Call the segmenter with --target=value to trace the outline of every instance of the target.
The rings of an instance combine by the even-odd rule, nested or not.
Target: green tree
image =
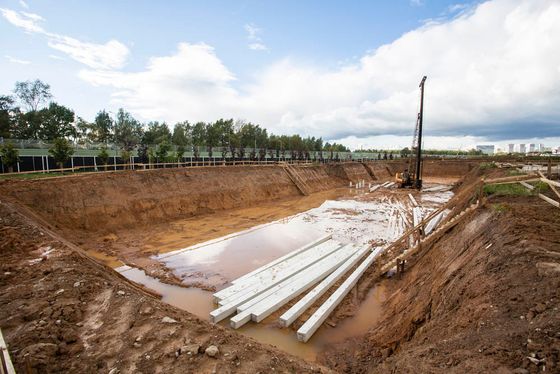
[[[178,162],[182,162],[183,157],[185,152],[185,147],[182,145],[178,145],[176,149],[176,158]]]
[[[158,146],[156,153],[156,156],[158,160],[158,162],[166,162],[167,160],[168,152],[170,151],[171,147],[170,143],[166,140],[163,140]]]
[[[43,109],[39,112],[42,124],[39,130],[39,138],[45,140],[50,140],[69,137],[75,134],[75,130],[73,126],[74,118],[74,113],[71,109],[53,102],[51,102],[48,107]]]
[[[105,170],[107,170],[107,166],[109,158],[108,150],[106,145],[103,145],[100,150],[97,156],[101,162],[104,166]]]
[[[15,101],[14,101],[13,97],[5,95],[6,96],[0,96],[0,138],[10,138],[14,129],[16,121],[16,118],[19,112],[19,108],[14,106]]]
[[[15,124],[12,133],[13,137],[21,139],[40,139],[41,126],[42,122],[42,113],[35,111],[32,111],[24,113],[20,112],[15,116]]]
[[[21,102],[26,106],[28,110],[33,112],[37,111],[39,106],[43,103],[47,102],[52,96],[49,85],[37,79],[34,81],[16,82],[14,92]]]
[[[143,134],[142,126],[137,120],[133,118],[131,114],[125,111],[122,108],[118,110],[115,126],[115,139],[117,143],[127,151],[131,151],[135,146],[139,144]]]
[[[59,168],[63,168],[64,163],[73,155],[74,151],[70,143],[67,139],[63,138],[58,138],[54,140],[52,147],[48,151],[55,160],[59,166]]]
[[[406,147],[402,149],[400,153],[401,157],[404,158],[408,157],[411,153],[410,149],[407,147]]]
[[[205,122],[198,122],[193,126],[192,133],[192,140],[194,152],[195,159],[199,159],[199,147],[206,145],[206,140],[207,134],[206,132],[207,128]]]
[[[165,122],[161,123],[156,121],[148,123],[147,129],[144,133],[142,139],[142,143],[150,145],[151,144],[158,144],[164,141],[171,142],[172,136],[170,130],[168,126]]]
[[[91,139],[91,133],[93,126],[93,124],[88,122],[79,116],[76,121],[75,129],[76,137],[76,141],[85,141],[89,139]]]
[[[11,142],[8,142],[0,146],[0,158],[3,164],[8,168],[8,172],[13,172],[14,168],[19,161],[19,152]]]
[[[124,169],[128,169],[130,167],[125,165],[130,164],[130,160],[132,153],[131,151],[124,148],[121,151],[121,161],[125,166],[123,166]]]
[[[90,137],[92,141],[99,142],[107,143],[113,140],[114,121],[106,111],[104,110],[98,112],[96,116],[92,125]]]
[[[176,145],[180,145],[185,146],[191,143],[191,135],[192,127],[187,120],[181,123],[177,123],[174,127],[172,138],[172,143]]]

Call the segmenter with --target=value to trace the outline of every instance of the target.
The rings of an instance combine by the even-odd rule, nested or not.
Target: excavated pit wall
[[[454,178],[458,179],[468,174],[479,162],[478,161],[456,160],[423,160],[423,178]],[[373,179],[381,181],[391,180],[395,178],[396,173],[401,172],[408,167],[408,160],[391,160],[389,161],[363,162],[363,165],[369,172]]]
[[[362,163],[354,162],[347,163],[343,163],[331,165],[328,168],[328,172],[334,177],[347,181],[351,181],[354,183],[359,182],[363,180],[369,182],[373,180],[370,173]]]
[[[93,232],[105,232],[118,228],[136,227],[154,222],[164,222],[232,208],[253,206],[266,201],[302,195],[281,165],[267,166],[247,166],[163,169],[91,174],[57,178],[0,182],[0,194],[8,196],[27,206],[47,220],[60,227],[87,230]],[[362,164],[357,162],[330,164],[332,165],[293,166],[298,174],[313,192],[347,186],[351,182],[390,179],[407,164],[403,161],[393,162],[380,161]],[[459,161],[455,162],[425,162],[425,175],[464,175],[471,168],[470,164]]]

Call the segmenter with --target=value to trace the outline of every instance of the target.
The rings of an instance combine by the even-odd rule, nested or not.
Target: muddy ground
[[[482,372],[513,373],[560,372],[560,212],[536,197],[501,197],[489,199],[485,206],[462,224],[454,228],[414,262],[402,278],[389,281],[384,315],[376,326],[363,336],[330,348],[322,357],[322,362],[339,371],[356,373],[369,372],[435,372]]]
[[[129,373],[134,372],[219,373],[236,372],[247,373],[294,372],[329,372],[315,364],[311,364],[223,328],[198,319],[191,314],[161,302],[158,297],[135,286],[114,272],[84,256],[78,249],[67,245],[58,237],[13,210],[11,206],[2,202],[0,206],[0,255],[2,259],[0,267],[0,326],[7,341],[17,372],[92,372]],[[219,351],[213,358],[204,352],[213,344]]]
[[[171,227],[149,224],[134,232],[118,225],[96,237],[86,230],[72,233],[70,222],[80,204],[68,203],[59,196],[33,211],[35,198],[28,192],[25,204],[16,203],[17,194],[30,186],[36,191],[41,185],[26,183],[1,186],[13,192],[9,199],[0,199],[0,324],[18,371],[45,372],[237,372],[371,372],[496,372],[501,373],[560,372],[560,315],[558,311],[560,278],[560,211],[535,197],[494,197],[410,262],[403,277],[383,281],[386,297],[383,314],[376,325],[362,335],[331,347],[319,357],[319,363],[309,363],[226,329],[208,323],[160,301],[158,296],[131,283],[99,262],[86,255],[86,251],[110,262],[115,254],[139,263],[157,247],[168,244],[170,250],[180,242],[196,243],[311,208],[337,194],[328,181],[326,190],[307,197],[275,196],[273,203],[253,202],[247,207],[222,208],[209,214],[197,216],[204,225],[198,227],[191,219],[174,220]],[[359,283],[352,297],[346,299],[327,323],[333,326],[352,314],[379,280],[373,267]],[[264,199],[275,190],[266,185],[257,188],[258,199]],[[211,345],[217,345],[219,352],[213,358],[203,352]],[[68,215],[57,223],[47,219],[54,212]],[[326,175],[312,169],[309,176],[324,181]],[[491,176],[508,175],[502,170],[488,170]],[[142,204],[126,210],[127,221],[132,217],[130,209],[141,209]],[[392,175],[391,167],[372,170]],[[82,192],[77,186],[70,197],[78,198]],[[347,175],[360,175],[354,165]],[[60,182],[47,195],[53,197]],[[166,194],[166,205],[173,199]],[[438,178],[446,178],[441,169]]]

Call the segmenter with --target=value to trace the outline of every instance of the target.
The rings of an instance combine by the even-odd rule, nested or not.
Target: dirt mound
[[[560,212],[535,198],[511,198],[505,199],[490,199],[486,207],[478,210],[473,218],[458,225],[412,263],[402,279],[388,282],[391,296],[386,300],[384,318],[362,337],[331,348],[323,356],[324,362],[339,371],[356,373],[367,372],[458,372],[534,372],[541,371],[560,372],[560,343],[558,311],[560,300]]]
[[[60,226],[91,231],[103,231],[109,228],[126,227],[158,221],[166,221],[179,217],[185,217],[242,206],[249,206],[272,199],[298,195],[299,191],[281,167],[215,167],[211,168],[177,169],[165,169],[95,174],[69,178],[57,178],[46,180],[20,181],[0,184],[0,190],[7,195],[11,196]]]
[[[0,202],[0,256],[0,324],[17,372],[70,372],[79,373],[102,372],[164,372],[168,373],[253,372],[328,372],[328,370],[313,365],[220,327],[198,319],[189,313],[172,307],[127,281],[116,273],[86,258],[43,228],[39,227],[4,204]],[[218,348],[217,356],[211,357],[204,351],[212,345]]]

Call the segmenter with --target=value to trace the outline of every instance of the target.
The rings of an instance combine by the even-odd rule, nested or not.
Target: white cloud
[[[364,56],[357,62],[330,70],[288,59],[281,60],[256,73],[252,81],[232,85],[233,76],[216,55],[213,49],[205,45],[180,44],[178,52],[170,56],[154,58],[146,70],[136,73],[102,73],[87,71],[80,75],[91,83],[115,87],[115,102],[131,109],[146,119],[161,119],[171,122],[182,120],[213,120],[220,117],[245,118],[262,124],[276,133],[301,133],[332,139],[341,139],[350,136],[364,137],[390,134],[409,137],[413,130],[418,102],[418,84],[421,77],[427,75],[426,91],[425,128],[426,136],[469,136],[481,139],[502,139],[555,136],[558,132],[560,113],[560,30],[560,2],[541,0],[531,1],[497,0],[478,5],[473,11],[446,22],[422,26]],[[198,77],[200,68],[204,79]]]
[[[252,50],[263,51],[268,50],[268,48],[263,44],[259,42],[254,42],[256,43],[250,43],[248,46],[248,48]]]
[[[410,5],[415,6],[422,6],[424,5],[424,1],[422,0],[410,0]]]
[[[493,0],[468,9],[454,8],[461,13],[452,19],[429,23],[407,33],[394,41],[337,68],[328,68],[302,63],[294,58],[284,58],[256,72],[250,80],[240,82],[220,59],[213,48],[205,44],[180,43],[176,51],[168,56],[152,57],[146,68],[136,72],[114,71],[124,64],[129,49],[112,43],[88,45],[71,38],[60,40],[50,36],[50,45],[91,67],[80,72],[80,77],[93,85],[113,88],[112,104],[123,106],[144,120],[164,120],[170,123],[187,119],[191,121],[211,121],[221,117],[243,118],[263,125],[275,133],[298,133],[345,141],[356,146],[363,143],[409,146],[415,122],[418,102],[418,83],[423,75],[427,75],[425,118],[426,142],[465,148],[481,142],[531,138],[559,139],[560,121],[560,28],[560,2],[552,0]],[[258,26],[244,25],[249,38],[259,38]],[[261,43],[253,39],[250,44]]]
[[[0,8],[0,11],[5,19],[14,25],[22,29],[28,33],[43,33],[46,31],[37,23],[43,19],[36,14],[24,12],[18,12],[10,9]]]
[[[27,65],[31,63],[30,61],[19,59],[13,57],[8,55],[5,55],[5,57],[9,62],[18,64]]]
[[[19,0],[19,2],[20,6],[26,9],[28,9],[29,8],[28,4],[24,1],[23,0]]]
[[[53,35],[47,44],[52,48],[67,54],[71,58],[91,68],[98,69],[117,69],[123,67],[127,59],[129,52],[128,48],[123,44],[116,40],[111,40],[104,44],[99,44],[84,42],[78,40],[67,36]]]
[[[170,119],[214,119],[221,115],[226,116],[236,111],[235,105],[239,102],[239,95],[228,85],[235,79],[234,75],[230,72],[216,56],[213,48],[203,43],[197,44],[180,43],[177,53],[171,56],[152,58],[145,71],[136,73],[127,73],[111,71],[104,71],[86,70],[79,73],[81,78],[97,86],[111,86],[115,89],[114,98],[115,103],[122,105],[145,118]],[[185,117],[186,112],[189,116]]]
[[[84,42],[68,36],[47,32],[38,23],[45,20],[39,15],[26,12],[18,12],[13,10],[0,8],[2,15],[7,21],[29,33],[44,35],[47,39],[50,47],[66,54],[71,58],[93,69],[117,69],[123,67],[126,62],[129,52],[128,48],[123,44],[116,40],[111,40],[104,44]]]
[[[257,51],[267,51],[268,47],[264,43],[259,35],[262,30],[256,26],[252,24],[245,24],[244,27],[247,33],[247,38],[249,42],[248,47],[249,49]]]

